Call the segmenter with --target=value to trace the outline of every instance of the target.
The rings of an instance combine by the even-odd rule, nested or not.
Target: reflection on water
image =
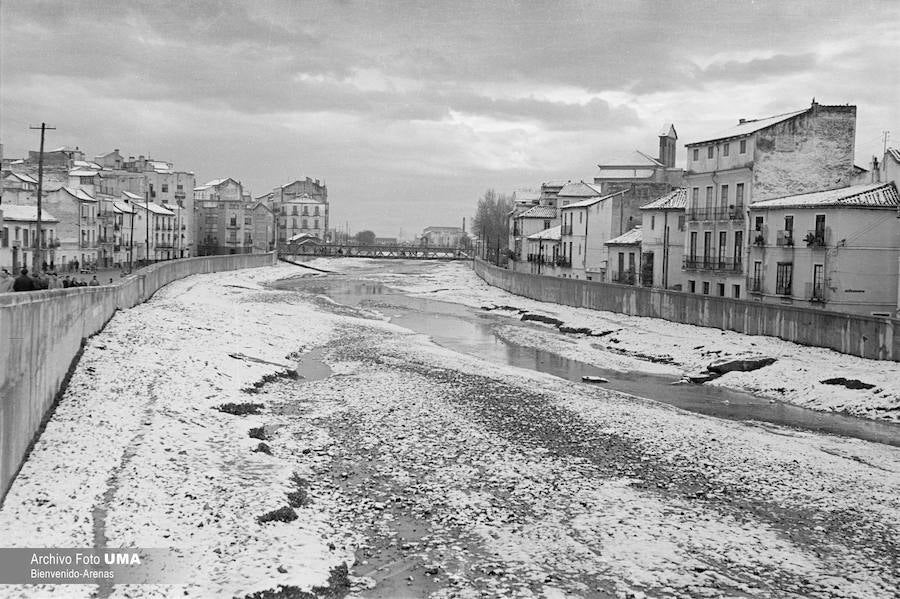
[[[669,404],[686,410],[726,419],[762,421],[784,426],[843,435],[900,447],[900,426],[837,414],[812,410],[781,402],[775,402],[746,393],[714,386],[675,384],[677,377],[605,369],[539,349],[502,340],[495,333],[497,326],[515,324],[510,318],[476,310],[457,304],[404,295],[379,282],[341,279],[302,280],[285,281],[281,286],[326,295],[338,303],[377,309],[390,317],[393,323],[428,336],[441,346],[492,362],[546,373],[572,381],[581,382],[582,376],[591,375],[609,379],[602,387]],[[517,326],[530,327],[541,325],[523,323]]]

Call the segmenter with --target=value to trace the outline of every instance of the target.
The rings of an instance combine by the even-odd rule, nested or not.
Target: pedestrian
[[[58,289],[62,288],[62,284],[57,275],[58,274],[54,272],[50,273],[49,280],[49,289]]]
[[[79,262],[76,258],[74,261],[74,270],[76,273],[79,272]]]
[[[62,281],[62,286],[63,288],[67,288],[71,287],[70,275],[66,275]]]
[[[43,290],[49,288],[49,284],[46,277],[46,274],[35,272],[32,276],[33,281],[35,290]]]
[[[100,286],[100,284],[98,280],[96,275],[94,275],[90,281],[89,284],[91,286]]]
[[[0,270],[0,293],[11,292],[13,289],[14,279],[7,270],[5,267]]]
[[[109,284],[112,285],[114,282],[113,278],[110,278],[109,280]]]
[[[13,287],[13,290],[17,292],[27,291],[31,291],[35,290],[34,283],[30,276],[29,278],[27,268],[22,268],[20,272],[20,276],[16,277]]]

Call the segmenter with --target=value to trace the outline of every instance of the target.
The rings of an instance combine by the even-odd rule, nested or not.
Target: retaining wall
[[[186,258],[154,264],[136,271],[130,276],[113,285],[21,293],[0,294],[0,505],[20,467],[48,412],[54,406],[57,395],[75,357],[80,353],[83,340],[100,331],[118,309],[126,309],[146,301],[159,289],[174,280],[196,274],[272,265],[275,259],[274,253]]]
[[[475,272],[487,283],[518,295],[541,301],[647,317],[660,318],[669,321],[729,330],[747,334],[772,336],[801,344],[828,348],[844,353],[871,359],[900,361],[900,320],[824,311],[814,309],[716,297],[635,286],[611,284],[514,272],[477,260],[474,266]]]

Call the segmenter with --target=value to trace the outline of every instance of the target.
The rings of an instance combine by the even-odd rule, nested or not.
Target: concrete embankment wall
[[[83,340],[100,331],[118,309],[126,309],[146,301],[160,288],[173,281],[190,275],[272,265],[275,259],[274,253],[199,257],[167,261],[143,268],[114,285],[33,292],[0,294],[0,504],[5,496],[48,412],[54,406],[57,395],[75,357],[80,353]]]
[[[478,260],[474,266],[475,272],[487,283],[515,294],[537,300],[637,316],[658,318],[670,321],[734,331],[747,334],[771,336],[806,345],[828,348],[844,353],[871,359],[900,361],[900,320],[830,312],[807,308],[780,305],[631,286],[513,272]]]

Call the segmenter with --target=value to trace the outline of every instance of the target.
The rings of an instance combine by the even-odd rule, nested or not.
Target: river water
[[[638,371],[622,372],[567,358],[538,348],[512,343],[498,335],[499,328],[507,326],[540,327],[546,332],[545,325],[515,321],[507,317],[458,304],[407,295],[377,280],[377,272],[369,271],[360,279],[349,276],[326,276],[294,278],[281,281],[275,286],[328,297],[339,304],[377,311],[390,319],[392,323],[428,336],[438,345],[495,363],[538,371],[587,385],[593,385],[672,405],[685,410],[724,419],[768,423],[794,429],[841,435],[900,447],[900,425],[813,410],[723,387],[678,383],[678,377],[654,374]],[[582,376],[597,376],[607,379],[607,383],[583,383]]]

